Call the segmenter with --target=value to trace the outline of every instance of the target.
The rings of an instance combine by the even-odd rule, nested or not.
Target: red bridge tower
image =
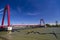
[[[1,26],[2,24],[1,28],[4,28],[4,21],[6,13],[7,11],[8,23],[7,27],[11,26],[10,25],[10,7],[11,6],[7,5],[6,6],[4,9],[2,21],[2,22]]]

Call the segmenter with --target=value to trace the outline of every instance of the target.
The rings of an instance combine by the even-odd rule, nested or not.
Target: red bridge
[[[6,5],[4,9],[2,21],[0,28],[3,28],[13,26],[22,26],[20,25],[10,25],[10,6],[8,5]],[[42,27],[45,26],[45,23],[43,19],[41,19],[40,22],[40,24],[36,25],[27,25],[30,26],[38,26]],[[7,12],[8,21],[8,25],[6,26],[4,26],[4,21],[6,13]],[[21,25],[24,26],[28,26],[26,25]],[[42,24],[43,22],[43,26]]]
[[[6,6],[4,9],[2,21],[0,28],[4,28],[5,26],[4,25],[4,21],[6,13],[7,11],[8,23],[7,27],[11,26],[10,25],[10,7],[11,6],[7,5]]]

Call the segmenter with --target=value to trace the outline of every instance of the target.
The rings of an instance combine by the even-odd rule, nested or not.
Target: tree
[[[50,24],[46,24],[47,27],[51,27],[51,25]]]

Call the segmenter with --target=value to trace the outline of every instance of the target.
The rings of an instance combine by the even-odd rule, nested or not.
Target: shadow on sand
[[[9,40],[7,38],[0,36],[0,39],[3,40]]]

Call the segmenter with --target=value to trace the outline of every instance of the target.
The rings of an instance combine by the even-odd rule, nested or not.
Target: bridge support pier
[[[10,27],[7,27],[7,30],[10,31],[12,30],[12,27],[8,26]]]

